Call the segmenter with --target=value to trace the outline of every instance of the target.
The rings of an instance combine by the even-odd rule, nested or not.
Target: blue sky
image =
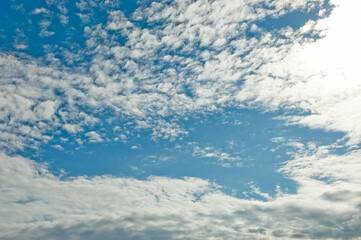
[[[224,191],[228,193],[237,192],[237,196],[242,196],[242,192],[250,190],[250,182],[254,183],[269,193],[274,193],[278,184],[290,192],[294,192],[296,184],[285,176],[277,172],[284,162],[291,159],[287,151],[293,151],[294,147],[285,145],[281,146],[277,139],[291,139],[296,142],[304,143],[310,141],[324,145],[331,144],[344,134],[336,132],[325,133],[319,130],[315,130],[298,127],[284,127],[280,121],[272,119],[274,114],[236,109],[230,109],[223,112],[205,116],[197,116],[181,123],[190,131],[184,139],[171,141],[160,139],[153,140],[148,131],[137,131],[138,135],[126,142],[86,143],[74,151],[74,144],[66,144],[58,140],[55,145],[61,145],[64,149],[56,149],[52,146],[48,146],[33,153],[39,161],[50,161],[53,171],[65,170],[69,176],[87,175],[91,176],[105,174],[109,174],[143,179],[153,175],[179,178],[187,176],[209,179],[221,185]],[[224,160],[220,160],[222,153],[229,154]],[[58,137],[68,137],[63,134]],[[254,198],[261,198],[255,194]]]
[[[354,2],[334,0],[258,1],[198,0],[181,1],[59,0],[30,1],[9,0],[0,2],[0,158],[1,164],[0,239],[231,239],[356,238],[361,236],[360,194],[359,187],[361,129],[360,124],[361,81],[357,63],[360,35],[355,23],[359,20]]]

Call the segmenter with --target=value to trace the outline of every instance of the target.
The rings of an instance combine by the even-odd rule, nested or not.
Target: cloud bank
[[[102,239],[237,239],[241,238],[254,239],[279,238],[283,239],[304,238],[310,239],[355,238],[360,236],[361,218],[360,210],[361,202],[360,180],[358,176],[361,169],[360,159],[361,151],[355,150],[343,156],[331,155],[312,151],[289,162],[282,170],[288,173],[300,186],[295,194],[286,194],[281,191],[267,201],[239,199],[222,193],[217,185],[206,180],[195,178],[174,179],[163,177],[152,177],[143,181],[130,178],[120,178],[109,176],[61,178],[52,174],[43,166],[19,156],[11,157],[1,154],[1,181],[2,185],[1,196],[1,239]]]

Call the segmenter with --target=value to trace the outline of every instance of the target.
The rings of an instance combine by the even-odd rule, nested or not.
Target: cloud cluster
[[[86,101],[86,97],[82,88],[91,82],[91,79],[81,74],[72,74],[52,67],[42,66],[30,59],[26,60],[21,60],[13,56],[1,53],[0,56],[0,67],[2,74],[1,78],[0,103],[1,119],[0,125],[2,134],[0,138],[1,148],[12,151],[30,146],[35,147],[40,143],[46,143],[52,140],[54,132],[62,125],[67,131],[71,131],[70,125],[63,124],[73,122],[79,125],[91,125],[98,121],[97,117],[92,116],[80,110],[78,106],[82,105],[81,101]],[[73,131],[79,131],[81,127],[73,128]]]
[[[262,85],[261,89],[272,94],[268,98],[278,96],[272,92],[283,90],[289,83],[285,80],[277,80],[277,73],[269,73],[264,69],[274,69],[281,68],[283,59],[292,53],[294,47],[314,39],[308,35],[316,34],[316,28],[309,27],[298,29],[287,27],[268,30],[260,27],[267,18],[271,18],[275,21],[284,14],[301,9],[323,8],[322,2],[314,1],[258,1],[254,2],[238,1],[175,1],[170,4],[166,2],[157,2],[138,8],[130,18],[118,10],[108,10],[108,21],[84,27],[85,47],[78,53],[88,56],[80,68],[69,69],[60,65],[61,59],[55,58],[56,53],[48,52],[47,59],[52,66],[44,67],[40,63],[30,62],[4,54],[1,55],[3,77],[1,81],[8,86],[3,94],[15,99],[4,101],[2,108],[4,119],[11,117],[14,124],[1,126],[9,136],[2,144],[9,148],[7,143],[12,142],[13,148],[22,148],[27,137],[20,138],[12,135],[19,131],[17,125],[27,125],[33,135],[50,140],[51,136],[46,136],[47,130],[62,125],[62,129],[70,133],[81,132],[84,126],[102,122],[93,113],[111,112],[108,120],[115,117],[125,122],[129,121],[138,128],[152,130],[154,138],[178,139],[187,134],[187,130],[182,128],[179,120],[194,113],[211,112],[227,107],[241,107],[253,103],[253,97],[265,104],[276,104],[268,99],[262,100],[263,94],[258,86]],[[96,5],[82,1],[76,4],[81,11],[88,11]],[[49,6],[55,5],[65,13],[69,12],[62,3],[57,5],[51,0]],[[36,91],[39,95],[27,96],[18,93]],[[75,55],[65,55],[63,60],[71,62]],[[263,75],[272,75],[269,86]],[[34,13],[43,13],[44,9],[34,9]],[[278,81],[282,89],[277,89],[273,86]],[[104,2],[101,9],[105,9],[108,5]],[[18,114],[13,113],[19,104]],[[51,52],[51,46],[46,47]],[[50,124],[43,123],[52,120]],[[37,138],[33,136],[31,141]]]

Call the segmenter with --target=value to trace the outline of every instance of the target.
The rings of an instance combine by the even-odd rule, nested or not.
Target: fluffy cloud
[[[70,133],[81,132],[83,125],[93,126],[100,122],[95,113],[109,112],[123,121],[129,121],[139,128],[152,130],[154,138],[177,139],[187,135],[187,130],[182,127],[178,120],[193,114],[220,110],[224,107],[241,107],[254,103],[252,97],[266,104],[275,105],[274,101],[289,101],[289,99],[269,100],[278,96],[271,92],[283,90],[289,82],[273,78],[263,82],[265,74],[269,74],[267,68],[281,69],[284,58],[292,54],[297,46],[313,39],[306,36],[318,32],[310,26],[308,32],[303,29],[280,28],[269,31],[256,26],[269,17],[276,18],[296,9],[311,9],[317,6],[322,8],[322,4],[316,1],[268,2],[242,2],[176,1],[171,4],[161,2],[141,7],[129,19],[120,10],[110,10],[107,22],[85,27],[86,46],[79,54],[85,54],[91,58],[83,63],[83,69],[70,69],[59,65],[60,59],[54,59],[55,54],[47,53],[51,63],[47,68],[43,64],[2,54],[2,83],[7,85],[3,94],[12,98],[5,101],[2,111],[5,118],[12,114],[14,124],[2,126],[10,135],[17,131],[16,124],[28,125],[39,138],[49,133],[50,128],[60,127]],[[23,139],[30,139],[32,144],[40,139],[24,137],[13,146],[21,148],[25,144]],[[82,9],[96,6],[81,1],[78,6]],[[263,93],[259,89],[272,94],[262,101]],[[139,21],[146,22],[150,27],[141,27]],[[248,37],[248,31],[254,32],[254,37]],[[281,89],[273,88],[278,81]],[[70,54],[70,58],[68,62],[73,62],[74,56]],[[102,3],[101,9],[106,8],[108,4]],[[293,68],[298,62],[290,61]],[[275,108],[284,106],[281,102]],[[76,126],[76,130],[69,126]]]
[[[2,74],[1,79],[0,101],[1,121],[0,125],[2,133],[0,139],[1,143],[1,147],[10,150],[21,149],[30,145],[35,146],[42,142],[48,142],[53,137],[49,134],[60,126],[69,122],[74,121],[78,124],[83,125],[90,125],[97,121],[95,118],[78,109],[79,101],[84,98],[84,93],[78,86],[83,84],[91,79],[81,75],[68,73],[55,68],[42,66],[32,60],[22,60],[6,54],[0,54],[0,66]]]
[[[102,142],[103,140],[100,135],[96,132],[95,131],[92,131],[88,132],[84,135],[89,138],[89,141],[93,143]]]
[[[307,152],[305,157],[288,163],[283,170],[299,184],[298,193],[293,195],[286,194],[279,191],[274,197],[262,192],[256,186],[252,191],[268,198],[267,202],[234,198],[221,192],[218,186],[206,180],[196,178],[174,179],[162,177],[153,177],[143,181],[130,178],[118,178],[109,176],[65,178],[53,175],[45,167],[25,158],[16,156],[12,157],[2,154],[0,158],[2,167],[0,177],[1,182],[0,219],[1,239],[62,239],[66,238],[79,239],[97,239],[101,236],[110,239],[195,239],[219,238],[224,239],[250,238],[257,239],[279,238],[283,239],[300,238],[351,238],[360,236],[360,213],[361,195],[358,175],[361,166],[358,160],[361,156],[360,151],[354,151],[344,156],[328,155]],[[316,171],[321,171],[324,175],[320,174]]]

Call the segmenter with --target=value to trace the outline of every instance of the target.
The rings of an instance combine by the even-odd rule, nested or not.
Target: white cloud
[[[76,125],[72,124],[65,124],[61,127],[69,133],[72,133],[73,134],[83,130],[82,128]]]
[[[44,13],[47,14],[51,13],[50,12],[48,9],[42,8],[37,8],[35,9],[30,13],[36,15]]]
[[[0,125],[2,133],[0,139],[1,148],[5,147],[10,150],[22,149],[25,145],[35,147],[42,142],[47,142],[52,139],[46,134],[63,125],[66,130],[71,132],[75,132],[81,131],[82,126],[93,126],[98,120],[94,117],[79,110],[75,105],[75,98],[77,106],[85,94],[75,86],[87,80],[87,77],[76,74],[70,74],[65,71],[61,71],[53,67],[45,67],[33,61],[27,60],[22,60],[6,54],[0,54],[1,81],[0,100],[1,121]],[[58,92],[64,93],[65,95],[58,94]],[[76,123],[72,128],[72,122]]]
[[[285,138],[283,137],[275,137],[271,139],[271,141],[276,143],[280,142],[284,142],[285,140]]]
[[[273,198],[267,193],[262,192],[259,187],[256,186],[252,183],[250,187],[252,188],[250,189],[252,189],[250,193],[256,194],[267,200],[272,200]]]
[[[89,142],[94,143],[102,142],[104,141],[98,133],[94,131],[89,131],[91,132],[87,132],[85,135],[87,138],[88,136]]]
[[[344,156],[314,154],[296,161],[291,161],[282,171],[288,171],[291,177],[300,185],[297,194],[279,194],[273,197],[261,192],[257,187],[253,187],[253,192],[271,200],[267,202],[234,198],[219,191],[218,187],[208,181],[196,178],[175,179],[160,177],[153,177],[144,181],[128,178],[119,178],[108,176],[98,176],[93,178],[75,177],[64,179],[53,175],[44,166],[18,156],[12,157],[2,154],[0,158],[2,167],[0,176],[2,196],[0,200],[0,238],[5,239],[62,239],[71,237],[77,239],[96,239],[101,236],[110,239],[117,239],[120,233],[124,239],[208,239],[212,238],[233,239],[241,237],[255,239],[270,238],[291,239],[296,237],[324,239],[329,238],[354,238],[360,236],[360,214],[361,192],[359,191],[360,151],[354,151]],[[316,178],[318,170],[323,171],[325,180]]]
[[[65,149],[60,145],[58,144],[55,145],[52,145],[52,147],[56,149],[61,151]]]
[[[56,103],[52,101],[48,100],[43,102],[42,102],[35,106],[34,111],[37,116],[37,119],[42,120],[50,120],[53,115],[55,114],[56,110]]]
[[[220,149],[217,149],[213,147],[208,147],[210,146],[204,147],[194,146],[193,151],[193,156],[196,157],[216,159],[215,163],[220,165],[224,167],[240,167],[242,166],[241,159],[239,156],[224,152]]]
[[[47,19],[44,19],[40,21],[39,24],[41,28],[41,30],[39,34],[40,37],[47,37],[51,36],[55,34],[55,32],[48,31],[48,27],[53,23],[51,21]]]
[[[28,45],[21,43],[17,44],[14,44],[14,48],[18,50],[23,50],[28,48]]]

